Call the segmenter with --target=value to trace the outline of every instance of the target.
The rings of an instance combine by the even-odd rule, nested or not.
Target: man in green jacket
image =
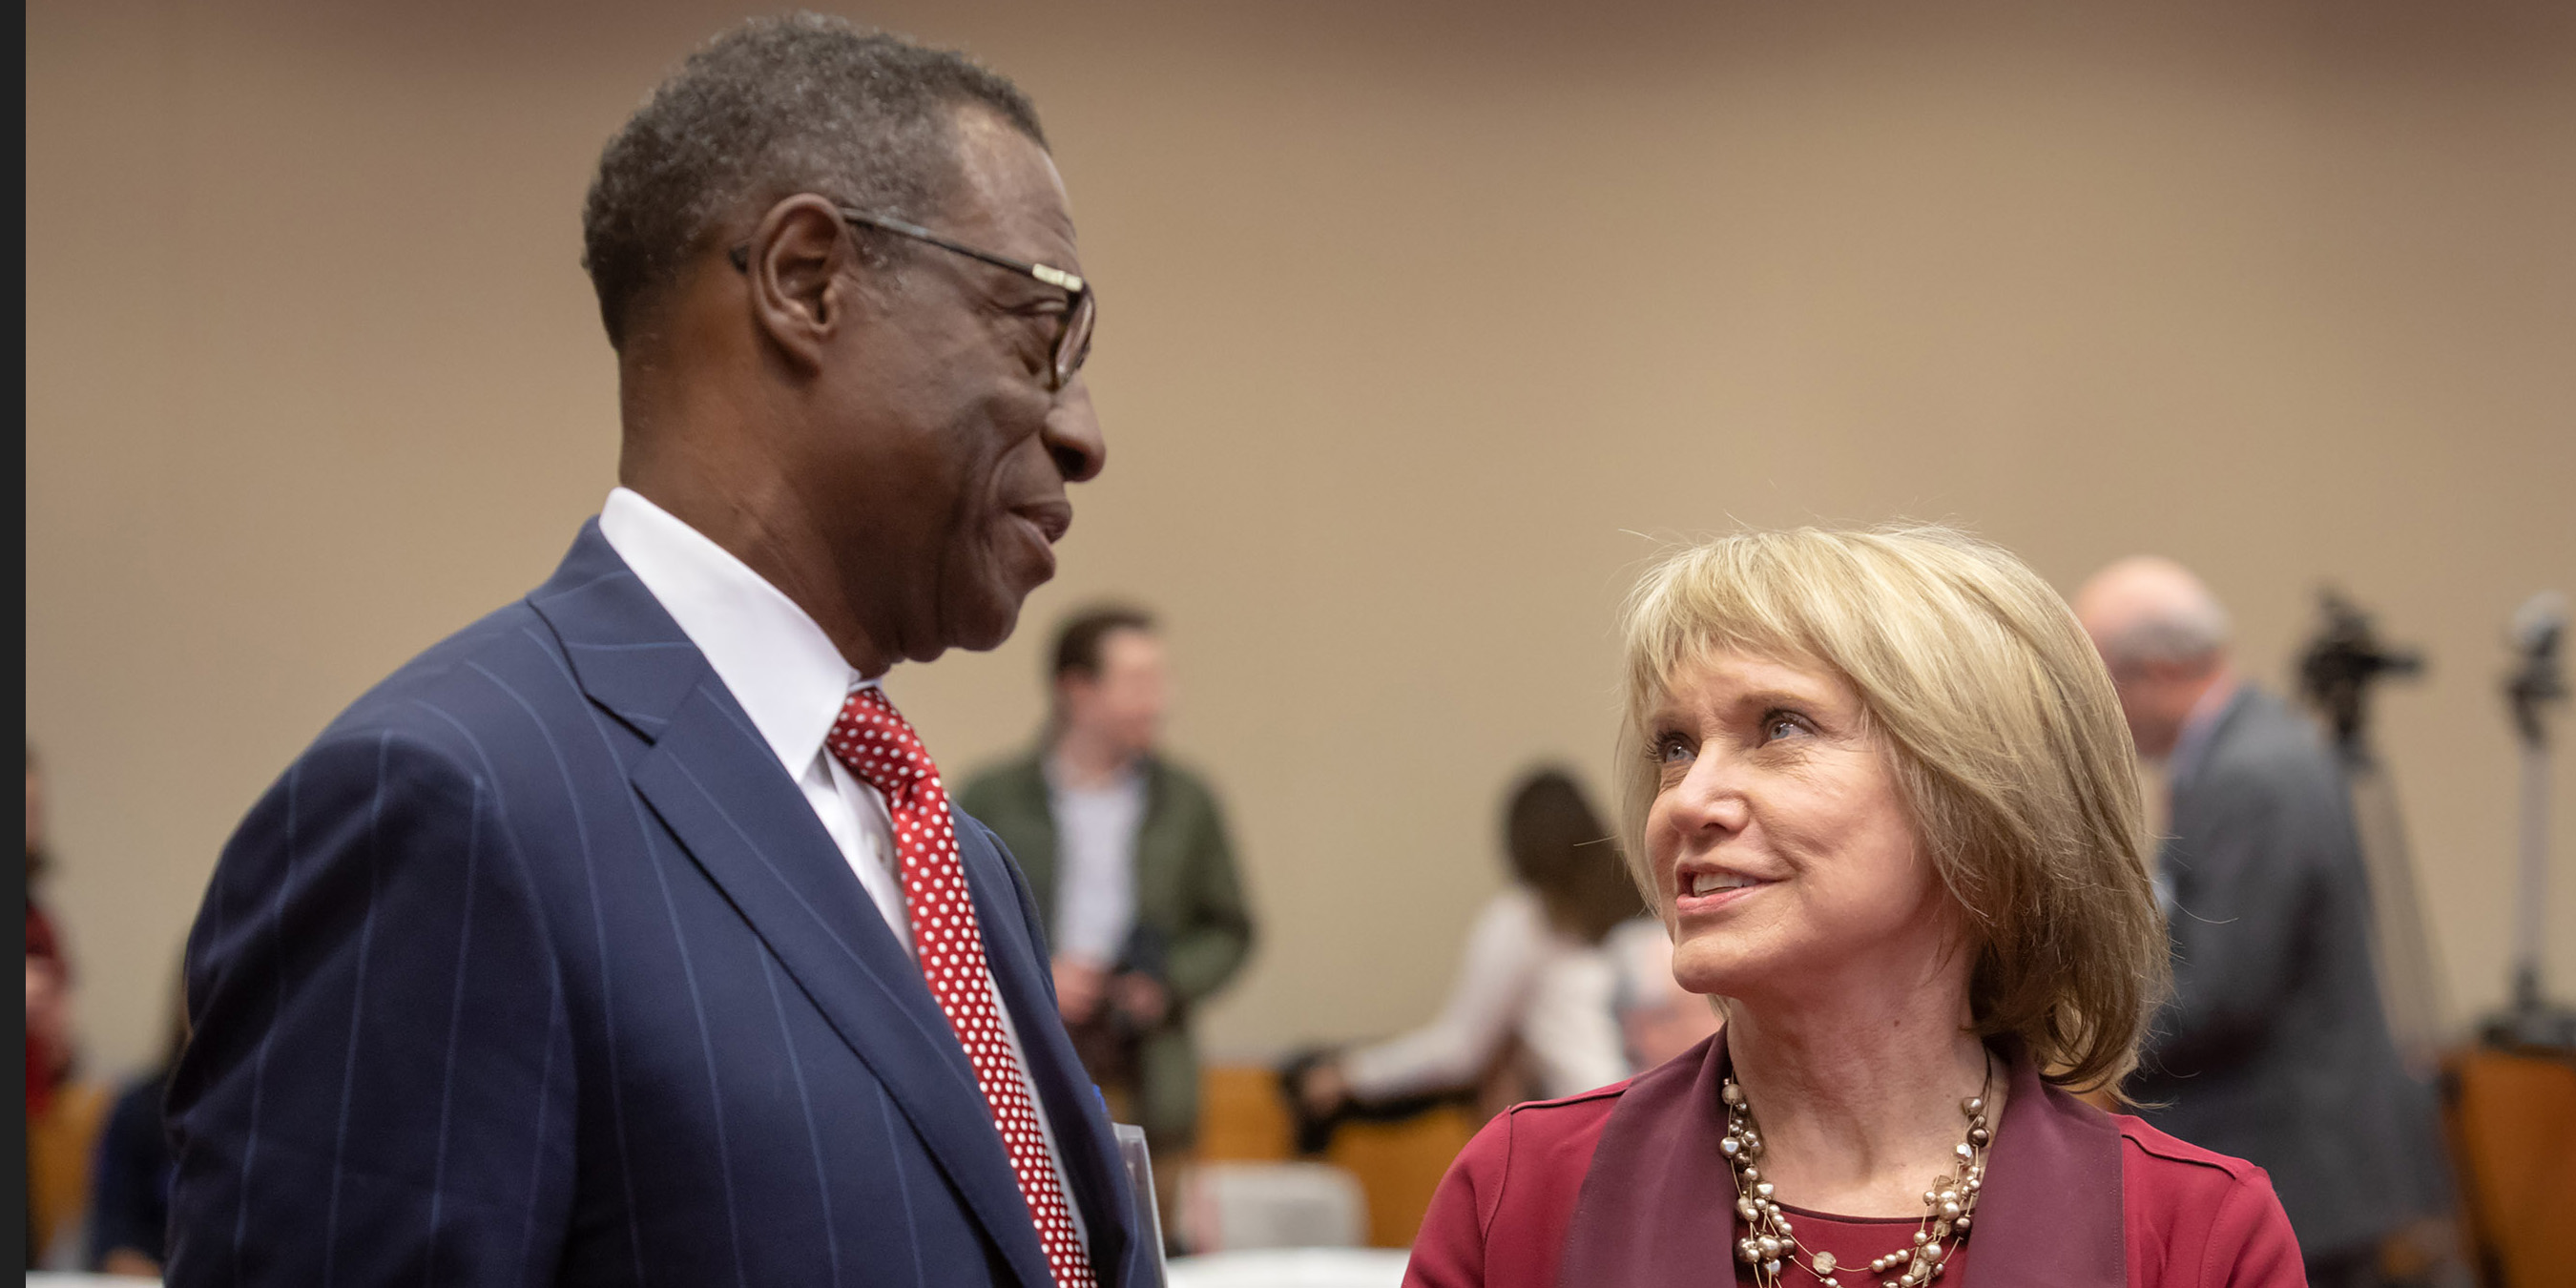
[[[1254,931],[1219,808],[1205,783],[1154,752],[1169,701],[1165,649],[1149,615],[1114,606],[1077,613],[1059,629],[1052,672],[1053,714],[1036,751],[976,774],[957,799],[962,808],[998,833],[1029,881],[1051,945],[1059,1008],[1089,1071],[1120,1116],[1139,1120],[1158,1156],[1189,1149],[1198,1113],[1198,1064],[1190,1027],[1192,1010],[1233,978],[1249,954]]]

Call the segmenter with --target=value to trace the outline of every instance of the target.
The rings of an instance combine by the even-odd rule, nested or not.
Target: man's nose
[[[1105,467],[1106,447],[1085,379],[1078,373],[1059,395],[1046,418],[1042,434],[1061,475],[1069,482],[1084,482],[1096,476]]]

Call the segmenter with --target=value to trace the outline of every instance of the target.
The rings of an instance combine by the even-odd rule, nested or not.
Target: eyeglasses
[[[1043,284],[1065,291],[1069,297],[1064,323],[1052,346],[1049,390],[1062,391],[1087,360],[1096,318],[1096,294],[1081,276],[1050,266],[1024,261],[961,243],[909,222],[839,206],[841,218],[852,225],[883,230],[1030,277]],[[728,254],[737,271],[749,270],[749,245],[737,245]]]

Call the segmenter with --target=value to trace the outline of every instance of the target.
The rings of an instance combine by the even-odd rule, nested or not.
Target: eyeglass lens
[[[1054,355],[1055,381],[1059,388],[1068,383],[1081,368],[1088,357],[1096,314],[1096,295],[1085,289],[1075,301],[1064,331],[1059,338]]]

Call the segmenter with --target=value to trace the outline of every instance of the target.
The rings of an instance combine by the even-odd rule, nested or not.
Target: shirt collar
[[[807,612],[737,557],[634,490],[618,486],[606,499],[599,520],[603,536],[703,655],[791,776],[801,778],[820,750],[850,691],[877,685],[860,677]]]

